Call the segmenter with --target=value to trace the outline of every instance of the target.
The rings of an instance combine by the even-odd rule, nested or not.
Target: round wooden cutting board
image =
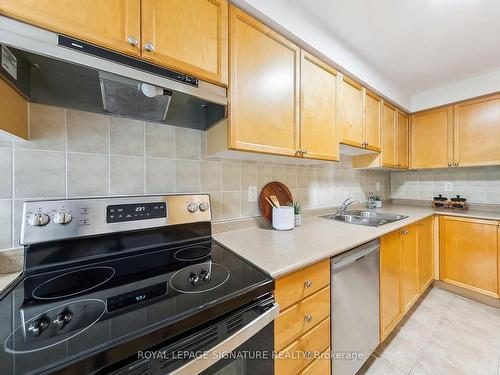
[[[287,186],[277,181],[273,181],[264,186],[260,194],[259,201],[259,205],[262,216],[268,220],[268,221],[272,222],[272,207],[268,201],[264,198],[267,197],[270,201],[269,197],[275,194],[281,206],[285,206],[293,204],[293,198],[291,193]]]

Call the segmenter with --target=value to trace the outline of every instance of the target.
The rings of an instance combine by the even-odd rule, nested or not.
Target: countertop
[[[408,218],[392,223],[376,227],[369,227],[345,223],[320,217],[305,218],[303,224],[290,231],[277,231],[269,227],[256,227],[215,234],[214,238],[222,244],[262,269],[275,278],[319,261],[336,255],[413,223],[435,214],[451,216],[458,216],[496,220],[500,220],[500,211],[480,211],[470,210],[464,211],[436,209],[429,207],[395,204],[389,204],[373,211],[388,213],[395,213],[409,216]]]
[[[20,271],[18,272],[10,273],[0,274],[0,293],[12,283],[21,273]]]

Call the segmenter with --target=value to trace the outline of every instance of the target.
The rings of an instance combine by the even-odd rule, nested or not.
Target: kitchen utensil
[[[273,203],[275,207],[279,207],[281,206],[279,201],[277,197],[274,195],[273,195],[269,197],[270,199]]]
[[[261,214],[265,218],[270,222],[272,222],[272,208],[266,199],[272,195],[276,196],[281,206],[287,206],[293,204],[293,198],[291,193],[287,186],[277,181],[273,181],[265,185],[260,194],[259,201],[259,206]]]

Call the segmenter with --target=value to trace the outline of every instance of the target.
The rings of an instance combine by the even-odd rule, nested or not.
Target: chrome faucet
[[[361,201],[357,200],[353,200],[351,199],[353,198],[349,197],[344,201],[343,201],[337,212],[338,215],[344,215],[348,207],[356,203],[358,203]]]

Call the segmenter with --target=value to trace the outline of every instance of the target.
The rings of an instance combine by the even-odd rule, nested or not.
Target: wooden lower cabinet
[[[433,278],[433,233],[432,228],[433,218],[428,218],[404,228],[381,237],[380,262],[380,322],[381,342],[385,339],[431,283]]]
[[[330,259],[322,261],[277,279],[275,285],[275,298],[280,307],[280,314],[275,321],[275,349],[278,353],[275,362],[275,373],[285,375],[308,374],[330,374],[330,358],[328,351],[330,347],[330,332],[331,328],[330,321]]]
[[[440,220],[440,280],[452,284],[496,298],[500,298],[499,287],[499,242],[500,222],[491,220],[483,220],[466,218],[443,216]]]

